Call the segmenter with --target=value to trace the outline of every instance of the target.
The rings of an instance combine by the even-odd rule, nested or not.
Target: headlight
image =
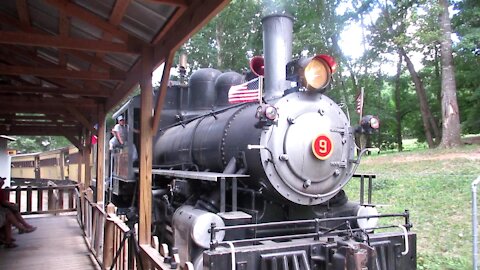
[[[331,74],[335,71],[336,67],[336,63],[332,56],[325,55],[316,55],[318,56],[307,58],[303,58],[294,60],[288,63],[286,69],[286,76],[287,80],[293,81],[297,82],[298,86],[303,87],[310,91],[323,90],[330,84],[331,80]]]
[[[308,90],[316,90],[325,88],[329,84],[331,76],[330,67],[328,67],[326,63],[322,59],[313,58],[307,65],[304,71],[304,75],[306,86]]]

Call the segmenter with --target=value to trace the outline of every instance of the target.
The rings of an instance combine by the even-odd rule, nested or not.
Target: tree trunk
[[[457,103],[456,90],[456,83],[454,73],[453,57],[452,53],[451,28],[451,23],[448,14],[448,0],[439,0],[442,10],[439,21],[442,34],[441,47],[442,78],[442,82],[441,86],[442,90],[442,136],[441,147],[449,148],[461,145],[459,111]]]
[[[429,108],[427,99],[423,84],[418,74],[415,70],[413,64],[403,48],[399,47],[399,51],[407,63],[407,67],[409,71],[415,86],[415,88],[419,102],[422,119],[426,138],[429,148],[434,148],[435,144],[433,140],[432,130],[435,126],[431,126],[432,120],[432,115]]]
[[[429,108],[428,103],[427,97],[425,91],[422,81],[415,69],[413,64],[407,54],[403,46],[397,44],[398,50],[400,54],[405,60],[408,69],[414,83],[417,96],[419,100],[421,114],[426,138],[429,148],[435,148],[435,142],[433,141],[433,137],[439,138],[440,134],[439,130]],[[390,18],[390,15],[387,7],[382,7],[382,13],[384,14],[386,21],[388,25],[388,30],[390,34],[394,35],[393,24]],[[432,130],[434,134],[432,136]]]
[[[403,151],[402,134],[402,123],[401,125],[402,118],[402,114],[400,106],[401,100],[401,88],[400,81],[402,61],[402,56],[403,55],[399,54],[399,61],[397,65],[397,73],[395,79],[395,106],[396,114],[395,112],[396,122],[396,138],[399,152]]]
[[[223,69],[223,64],[222,53],[223,55],[222,48],[222,42],[223,32],[223,28],[222,24],[220,20],[217,20],[216,26],[215,29],[215,37],[217,45],[217,68],[219,69]]]
[[[441,81],[440,62],[441,61],[440,54],[440,50],[439,46],[435,46],[435,65],[434,63],[435,70],[434,68],[435,80],[436,80],[440,82]],[[441,86],[440,89],[435,89],[437,90],[436,97],[439,104],[441,104]]]

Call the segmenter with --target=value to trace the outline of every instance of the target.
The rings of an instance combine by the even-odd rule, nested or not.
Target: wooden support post
[[[37,199],[37,210],[38,212],[42,212],[43,210],[43,189],[38,189],[37,192],[38,192]]]
[[[56,210],[56,201],[54,196],[53,187],[54,186],[49,186],[47,194],[48,198],[48,206],[47,211]]]
[[[97,164],[96,187],[96,196],[97,194],[96,200],[97,204],[101,204],[103,207],[104,199],[104,179],[105,151],[105,138],[106,128],[105,117],[104,104],[98,104],[98,119],[99,123],[98,128],[97,151]]]
[[[86,147],[86,142],[87,138],[90,139],[88,135],[89,134],[88,130],[87,132],[85,126],[82,130],[82,135],[81,133],[80,141],[83,147],[82,149],[78,148],[78,152],[77,157],[78,157],[76,161],[77,165],[77,183],[84,183],[84,181],[82,178],[82,168],[83,160],[82,158],[85,152],[84,150]],[[71,159],[70,162],[72,162]]]
[[[149,47],[144,47],[142,54],[142,74],[140,83],[141,89],[141,110],[140,149],[140,153],[139,157],[140,163],[139,171],[140,175],[139,193],[139,241],[140,245],[145,244],[150,245],[151,241],[151,210],[152,196],[151,192],[152,186],[152,133],[152,101],[153,97],[152,80],[152,72],[153,66],[152,62],[153,56],[153,50]]]
[[[92,179],[92,169],[90,166],[90,155],[92,152],[92,146],[91,144],[87,144],[87,145],[82,152],[83,163],[85,170],[85,175],[84,188],[86,189],[90,187],[90,183]],[[82,191],[84,190],[82,189],[81,189]]]
[[[28,186],[27,189],[27,201],[26,199],[27,212],[30,213],[32,212],[32,186]]]
[[[117,250],[114,250],[114,241],[115,223],[110,219],[110,215],[115,213],[115,207],[114,205],[110,203],[106,208],[107,216],[106,215],[105,226],[104,236],[103,249],[103,269],[110,269],[113,263],[114,253]]]
[[[170,72],[171,67],[173,62],[173,58],[175,54],[173,50],[169,52],[168,57],[165,63],[164,64],[164,68],[159,92],[159,96],[156,103],[155,108],[153,120],[153,135],[157,132],[159,125],[162,110],[164,101],[166,96],[167,88],[169,82]]]

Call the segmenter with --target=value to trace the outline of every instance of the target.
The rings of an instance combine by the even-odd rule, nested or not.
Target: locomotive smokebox
[[[288,88],[288,84],[286,80],[286,64],[291,60],[292,56],[293,17],[283,14],[274,14],[265,17],[262,19],[263,31],[263,40],[265,67],[265,99],[268,100],[274,99],[283,96],[284,90]]]

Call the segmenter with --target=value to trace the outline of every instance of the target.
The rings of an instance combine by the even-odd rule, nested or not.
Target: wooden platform
[[[13,234],[19,247],[11,249],[0,247],[0,269],[3,270],[53,270],[60,269],[67,270],[71,269],[79,270],[100,269],[97,263],[87,247],[75,215],[65,215],[61,216],[48,216],[27,218],[27,221],[31,224],[38,227],[36,231],[28,234],[18,234],[16,229]]]

